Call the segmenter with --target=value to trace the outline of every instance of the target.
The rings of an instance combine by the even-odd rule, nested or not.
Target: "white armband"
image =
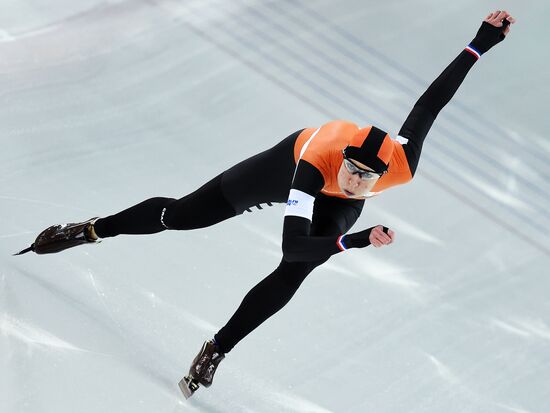
[[[312,196],[302,191],[294,189],[291,189],[289,195],[285,212],[285,216],[297,216],[312,220],[315,197]]]

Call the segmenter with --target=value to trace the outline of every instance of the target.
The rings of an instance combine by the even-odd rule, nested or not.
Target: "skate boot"
[[[29,247],[13,255],[20,255],[30,251],[40,254],[56,253],[69,248],[86,243],[95,243],[100,241],[93,231],[93,225],[98,218],[96,217],[81,223],[72,223],[60,225],[55,225],[48,228],[39,234],[34,243]]]
[[[214,340],[209,340],[204,343],[199,353],[193,361],[188,374],[179,382],[179,386],[185,397],[188,398],[192,396],[195,391],[199,388],[199,383],[208,388],[212,384],[213,378],[218,365],[225,357]]]

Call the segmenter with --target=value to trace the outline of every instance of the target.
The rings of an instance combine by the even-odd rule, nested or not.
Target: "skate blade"
[[[199,383],[194,380],[190,377],[189,376],[185,376],[178,384],[179,387],[186,399],[190,398],[199,387]]]
[[[31,246],[25,249],[24,249],[17,253],[13,254],[13,256],[23,255],[24,254],[31,251],[34,251],[34,244],[31,245]]]

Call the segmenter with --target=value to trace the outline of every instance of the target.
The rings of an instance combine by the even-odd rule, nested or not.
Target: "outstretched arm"
[[[441,110],[450,100],[458,89],[469,71],[478,59],[492,47],[502,41],[510,30],[510,24],[515,23],[515,19],[506,11],[495,11],[486,17],[472,42],[454,59],[428,88],[424,94],[419,98],[400,130],[399,136],[408,139],[411,145],[415,146],[419,155],[423,141],[435,119]],[[413,174],[416,165],[411,165]]]

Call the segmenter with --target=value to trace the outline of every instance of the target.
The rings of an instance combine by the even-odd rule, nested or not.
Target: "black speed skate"
[[[198,389],[200,384],[208,388],[212,383],[214,375],[218,365],[225,357],[217,345],[212,339],[204,343],[199,353],[193,361],[188,374],[178,384],[186,399],[192,396],[194,392]]]
[[[73,223],[51,226],[40,233],[33,244],[27,248],[14,255],[20,255],[32,251],[38,254],[56,253],[69,248],[86,243],[95,243],[100,241],[91,235],[91,231],[93,224],[98,218],[96,217],[80,223]]]

